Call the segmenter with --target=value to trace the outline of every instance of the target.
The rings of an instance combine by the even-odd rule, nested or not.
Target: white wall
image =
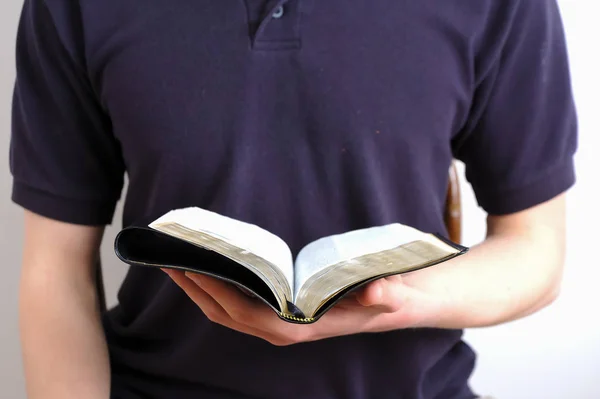
[[[579,183],[570,195],[569,214],[570,244],[563,294],[556,304],[544,311],[525,320],[499,327],[467,332],[467,339],[479,354],[478,366],[472,382],[477,390],[494,395],[500,399],[600,399],[600,310],[600,260],[594,258],[590,249],[600,245],[595,242],[600,224],[600,154],[593,153],[600,147],[600,77],[600,45],[596,42],[600,37],[600,24],[594,11],[600,8],[594,0],[561,0],[571,53],[574,85],[580,114],[581,134],[581,147],[577,160]],[[25,399],[18,342],[17,317],[17,284],[19,272],[21,238],[20,211],[9,202],[10,180],[5,155],[0,155],[6,166],[0,169],[0,250],[3,256],[2,275],[0,288],[0,398]],[[7,154],[10,119],[11,88],[14,77],[14,34],[21,4],[21,0],[3,0],[0,4],[0,124],[5,133],[0,136],[0,154]],[[111,303],[115,303],[115,293],[126,269],[116,262],[111,247],[118,226],[114,226],[108,230],[103,247],[103,256],[108,262],[105,266],[107,292]],[[463,194],[465,205],[465,243],[470,244],[480,241],[484,234],[483,215],[477,208],[469,187],[463,183]]]
[[[1,0],[0,5],[0,132],[0,159],[1,163],[0,172],[0,252],[2,256],[2,263],[0,267],[0,399],[21,399],[25,398],[18,341],[17,318],[17,285],[20,255],[18,247],[21,243],[22,228],[19,223],[20,212],[11,205],[9,200],[10,188],[10,178],[7,159],[9,138],[11,93],[14,76],[14,40],[20,4],[19,0]]]
[[[568,222],[569,238],[567,265],[562,294],[555,304],[532,317],[500,327],[467,331],[467,339],[476,349],[480,356],[477,370],[473,379],[474,386],[499,398],[522,399],[600,399],[600,267],[598,231],[600,227],[600,98],[600,22],[598,18],[600,4],[593,0],[561,0],[561,4],[570,50],[574,89],[580,117],[580,148],[576,161],[579,182],[569,196]],[[466,240],[470,243],[479,241],[483,233],[483,215],[474,205],[472,193],[464,186],[465,196],[470,206],[466,206]]]

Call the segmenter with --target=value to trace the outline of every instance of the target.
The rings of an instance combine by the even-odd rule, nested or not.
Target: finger
[[[222,317],[225,313],[221,306],[213,299],[193,281],[187,277],[185,273],[180,271],[168,270],[170,271],[165,271],[178,286],[189,296],[192,301],[198,305],[205,314],[211,319],[222,319],[225,317]]]
[[[357,306],[354,310],[334,308],[318,323],[306,326],[287,323],[281,320],[269,309],[258,302],[249,299],[233,286],[216,279],[202,275],[191,274],[189,278],[197,281],[203,291],[219,304],[229,317],[223,324],[242,332],[246,332],[264,339],[273,344],[280,345],[287,345],[331,337],[352,334],[364,329],[366,331],[377,329],[371,326],[383,325],[379,320],[388,315],[375,307]],[[234,309],[244,309],[244,314],[237,314]]]
[[[396,279],[390,279],[384,278],[373,282],[366,286],[365,288],[357,297],[358,302],[365,307],[371,307],[375,308],[381,312],[387,313],[391,313],[399,311],[403,302],[403,296],[402,283]]]
[[[382,292],[383,294],[382,280],[377,280],[366,285],[361,291],[357,293],[356,299],[362,306],[369,307],[380,305],[382,302]]]
[[[245,295],[234,286],[230,284],[222,282],[216,279],[201,275],[189,273],[185,275],[197,284],[202,287],[205,292],[209,295],[234,319],[240,321],[247,314],[253,312],[258,311],[259,303],[251,299]]]
[[[281,342],[295,342],[307,340],[310,335],[308,330],[300,326],[282,321],[274,312],[262,303],[249,298],[243,294],[233,286],[213,278],[197,275],[189,276],[199,282],[205,291],[219,303],[232,319],[253,329],[259,330],[274,337],[278,337]]]
[[[207,317],[211,321],[242,333],[258,337],[272,343],[278,343],[277,337],[233,320],[220,304],[216,301],[199,286],[194,280],[189,278],[185,273],[179,271],[169,270],[164,270],[171,278],[188,296],[202,311]]]

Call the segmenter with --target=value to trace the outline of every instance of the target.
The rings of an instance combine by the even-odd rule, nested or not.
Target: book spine
[[[281,317],[287,320],[298,323],[299,324],[309,324],[315,321],[315,319],[313,318],[304,318],[296,317],[292,315],[283,313],[279,313]]]
[[[305,315],[296,305],[289,301],[287,301],[287,306],[288,310],[291,314],[291,316],[301,319],[306,319],[306,317]]]

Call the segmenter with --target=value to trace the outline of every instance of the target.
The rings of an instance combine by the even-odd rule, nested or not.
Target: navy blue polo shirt
[[[305,244],[320,237],[353,229],[398,221],[429,232],[445,232],[443,214],[449,166],[454,158],[463,162],[480,206],[491,215],[517,212],[555,197],[574,184],[573,156],[577,143],[577,125],[560,14],[554,0],[381,1],[311,0],[148,0],[26,0],[18,34],[17,67],[10,163],[14,179],[13,200],[21,206],[51,218],[76,224],[103,225],[112,222],[116,201],[124,197],[123,226],[157,217],[174,208],[199,206],[264,227],[286,240],[295,254]],[[119,305],[103,316],[110,353],[114,398],[409,399],[465,399],[475,397],[467,384],[476,358],[458,330],[410,329],[374,334],[360,334],[280,348],[209,322],[181,290],[160,271],[131,268],[119,292]]]

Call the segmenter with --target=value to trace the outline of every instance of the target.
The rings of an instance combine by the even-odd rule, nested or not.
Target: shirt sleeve
[[[466,178],[472,186],[479,205],[490,214],[506,214],[520,211],[549,200],[567,190],[575,183],[574,156],[577,145],[577,118],[571,87],[567,48],[559,9],[555,0],[514,0],[503,4],[512,4],[509,21],[501,33],[494,27],[494,35],[501,38],[491,62],[478,64],[480,75],[477,79],[472,110],[466,127],[453,144],[455,157],[465,164]]]
[[[17,33],[16,56],[17,77],[14,90],[10,147],[10,169],[13,177],[12,200],[17,204],[36,213],[68,223],[98,225],[110,223],[123,186],[124,167],[118,142],[112,134],[110,120],[104,112],[87,77],[81,37],[71,4],[78,2],[54,2],[52,11],[44,0],[25,0]],[[56,25],[57,15],[62,25]],[[62,26],[70,20],[72,25]]]

